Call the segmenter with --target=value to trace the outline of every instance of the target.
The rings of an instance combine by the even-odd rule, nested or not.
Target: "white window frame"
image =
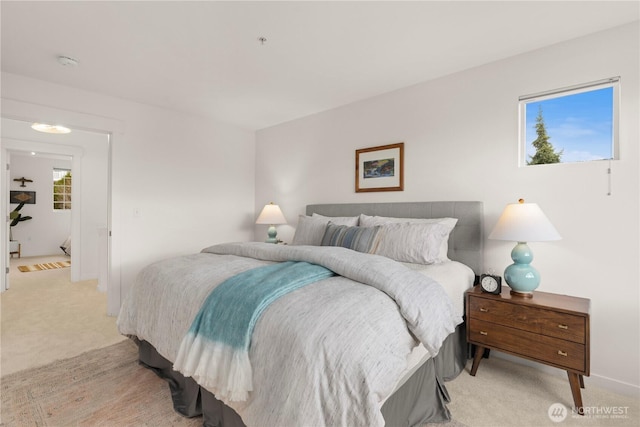
[[[620,157],[619,148],[620,82],[620,76],[605,79],[558,89],[523,96],[519,96],[519,166],[538,166],[527,164],[527,144],[526,137],[527,125],[531,126],[531,123],[526,123],[526,111],[527,105],[536,102],[607,88],[613,88],[612,136],[611,159],[606,159],[592,160],[579,163],[589,163],[594,161],[609,160],[618,160]],[[574,164],[578,162],[561,162],[556,164]]]
[[[55,193],[55,183],[52,189],[52,196],[53,200],[52,205],[54,211],[59,212],[70,211],[73,207],[72,203],[73,201],[71,197],[72,193],[71,188],[68,193]],[[59,202],[55,200],[55,194],[61,194],[66,195],[72,200]],[[53,168],[53,172],[61,171],[65,172],[63,176],[58,179],[65,178],[66,174],[72,172],[72,169],[58,168]],[[56,205],[60,203],[64,204],[63,205],[67,204],[70,206],[67,208],[57,208]],[[54,178],[53,183],[57,182]]]

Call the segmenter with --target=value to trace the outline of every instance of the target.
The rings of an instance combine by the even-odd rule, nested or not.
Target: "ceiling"
[[[329,109],[567,40],[639,20],[638,1],[517,1],[497,2],[493,1],[325,2],[106,1],[39,2],[1,1],[2,71],[207,117],[256,130]],[[62,66],[55,59],[62,54],[80,61],[77,67]]]

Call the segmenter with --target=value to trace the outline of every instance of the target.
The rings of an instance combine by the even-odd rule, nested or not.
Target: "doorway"
[[[70,216],[71,226],[70,235],[74,250],[71,251],[71,281],[78,281],[99,278],[99,290],[109,292],[109,243],[106,230],[110,229],[110,135],[106,133],[75,129],[70,134],[62,135],[45,134],[31,130],[31,122],[6,118],[2,118],[2,151],[3,163],[7,164],[7,182],[2,187],[2,200],[7,213],[14,205],[7,204],[15,173],[21,174],[20,170],[12,171],[12,156],[23,160],[27,157],[46,159],[70,159],[70,168],[73,172],[73,182],[71,196],[73,208],[66,212],[56,212],[62,216]],[[51,255],[46,253],[33,242],[47,225],[45,218],[50,218],[54,210],[53,203],[47,205],[51,198],[53,169],[39,172],[40,189],[36,194],[37,205],[42,213],[40,220],[28,221],[32,233],[22,234],[25,241],[21,243],[21,256]],[[3,284],[5,290],[10,285],[10,278],[6,273]],[[3,258],[8,267],[9,250]],[[42,196],[37,198],[39,192]]]
[[[9,162],[9,177],[7,183],[9,187],[10,233],[10,258],[30,258],[36,256],[70,255],[70,250],[66,254],[61,251],[60,247],[71,235],[72,183],[71,179],[72,157],[36,152],[26,152],[10,150],[8,154]],[[56,175],[61,175],[60,171],[67,171],[68,176],[66,185],[56,184]],[[69,202],[56,202],[56,199],[66,198]]]

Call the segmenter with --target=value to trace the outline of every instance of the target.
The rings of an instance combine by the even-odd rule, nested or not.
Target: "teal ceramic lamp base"
[[[539,286],[540,280],[540,275],[538,271],[529,264],[533,259],[533,255],[528,245],[524,242],[519,242],[514,248],[511,253],[511,257],[514,263],[505,269],[504,276],[506,282],[512,290],[511,293],[518,296],[527,297],[532,297],[534,290]]]
[[[267,243],[278,243],[278,241],[276,237],[277,235],[277,231],[275,226],[274,225],[270,225],[268,229],[268,238],[264,241]]]

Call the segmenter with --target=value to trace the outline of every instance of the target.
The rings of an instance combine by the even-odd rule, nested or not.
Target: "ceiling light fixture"
[[[64,66],[69,67],[75,67],[80,63],[75,59],[67,56],[61,55],[57,57],[58,63]]]
[[[264,37],[262,36],[258,38],[258,41],[262,44],[260,45],[264,45],[267,41],[268,40]]]
[[[60,125],[52,125],[41,123],[33,123],[31,128],[37,131],[46,133],[55,134],[67,134],[71,132],[71,129]]]

